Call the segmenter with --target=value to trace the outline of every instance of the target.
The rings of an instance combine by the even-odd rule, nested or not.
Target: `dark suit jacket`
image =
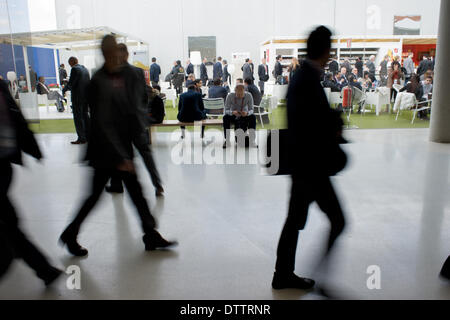
[[[142,96],[140,96],[141,80],[136,70],[131,67],[125,67],[113,74],[108,73],[104,67],[103,67],[95,73],[88,88],[88,101],[90,108],[91,121],[90,138],[87,150],[86,160],[89,160],[89,164],[95,168],[114,168],[126,159],[130,160],[133,159],[133,152],[132,141],[138,134],[142,134],[144,127],[144,120],[138,109],[141,109]]]
[[[222,66],[221,62],[216,62],[213,67],[213,79],[222,79],[223,73]]]
[[[255,106],[259,106],[261,102],[262,98],[261,93],[258,88],[253,83],[252,85],[248,85],[246,89],[252,96],[253,98],[253,103]]]
[[[195,90],[190,89],[184,93],[179,96],[178,112],[177,119],[182,122],[191,122],[204,119],[206,118],[202,96],[202,94],[195,91]]]
[[[275,78],[282,75],[283,71],[282,70],[282,66],[280,62],[278,60],[275,64],[274,70],[274,74]]]
[[[361,78],[363,77],[363,62],[359,60],[358,59],[355,63],[355,67],[358,71],[358,77]]]
[[[266,69],[264,65],[262,64],[261,63],[258,67],[258,76],[260,81],[268,81],[268,77],[266,80],[263,80],[261,79],[265,77],[263,76],[269,76],[269,74],[268,70],[269,70],[267,65],[266,64],[267,69],[267,73],[266,70]]]
[[[187,66],[186,70],[186,74],[188,75],[192,73],[193,75],[194,71],[194,67],[192,63],[191,63]]]
[[[150,116],[155,119],[157,123],[161,123],[164,119],[165,114],[164,103],[162,99],[157,95],[155,95],[149,99],[148,108],[147,112],[152,115]]]
[[[208,79],[207,69],[205,64],[203,62],[200,66],[200,78],[203,82],[204,87],[206,85],[208,84],[206,83]]]
[[[339,65],[337,61],[334,60],[329,63],[329,71],[333,73],[338,72],[339,70]]]
[[[228,65],[225,65],[223,69],[223,82],[228,82],[229,84],[229,81],[231,77],[231,76],[228,72]]]
[[[22,164],[22,151],[32,156],[37,159],[41,159],[42,155],[37,143],[32,132],[28,127],[28,124],[22,114],[14,99],[11,95],[7,83],[3,81],[0,81],[0,92],[3,97],[5,103],[11,117],[12,123],[15,129],[16,137],[16,150],[7,160],[12,163],[18,164]]]
[[[150,67],[150,81],[157,82],[159,82],[159,77],[161,73],[161,69],[159,65],[157,63],[153,63]]]
[[[419,76],[425,73],[428,69],[434,70],[433,62],[429,60],[422,60],[419,64],[418,68],[417,69],[417,73]]]
[[[331,92],[341,92],[341,87],[336,81],[330,80],[324,80],[323,83],[322,82],[324,88],[330,88],[331,90]]]
[[[221,86],[216,86],[214,85],[210,87],[208,91],[208,98],[223,98],[225,103],[226,96],[227,98],[228,93],[226,88]]]
[[[90,78],[88,70],[82,65],[78,64],[73,66],[71,70],[70,77],[68,84],[63,88],[63,94],[70,89],[71,95],[72,102],[76,104],[78,103],[82,103],[87,101],[87,88],[89,84]]]
[[[289,140],[289,148],[291,155],[290,159],[293,178],[327,176],[327,169],[329,163],[333,161],[334,152],[330,151],[338,146],[336,135],[337,131],[341,129],[342,121],[330,107],[321,83],[320,72],[310,60],[305,60],[299,71],[295,73],[289,84],[287,96],[287,108]],[[300,121],[306,117],[312,119],[317,119],[317,121]]]

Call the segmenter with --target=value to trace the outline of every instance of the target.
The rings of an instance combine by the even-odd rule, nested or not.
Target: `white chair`
[[[173,101],[172,102],[173,108],[175,108],[177,107],[176,100],[177,102],[177,98],[176,89],[166,89],[161,91],[166,94],[166,101],[169,100]]]
[[[203,99],[204,107],[206,111],[206,115],[209,117],[218,117],[223,116],[225,107],[223,98],[206,98],[208,99]]]
[[[258,117],[259,117],[262,128],[264,128],[263,116],[268,116],[272,114],[271,110],[270,112],[271,106],[271,98],[269,97],[263,97],[263,99],[261,101],[260,106],[254,106],[254,110],[253,114]],[[266,109],[268,110],[270,111],[266,111]]]
[[[431,108],[432,99],[421,101],[417,101],[415,94],[411,93],[404,93],[402,94],[407,94],[412,96],[412,99],[409,101],[412,101],[410,107],[414,109],[412,109],[413,115],[412,119],[411,124],[413,124],[417,114],[420,111],[426,110]],[[401,105],[398,105],[397,109],[397,114],[395,119],[397,122],[401,109]],[[398,100],[401,96],[397,96]],[[407,108],[402,108],[405,109]]]
[[[47,109],[47,113],[49,113],[49,105],[51,104],[55,104],[58,102],[55,100],[48,100],[48,98],[47,94],[37,94],[38,101],[38,105],[42,105],[41,104],[45,105]]]

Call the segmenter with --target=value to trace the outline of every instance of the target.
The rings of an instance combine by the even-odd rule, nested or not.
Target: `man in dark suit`
[[[186,80],[187,78],[190,74],[194,74],[195,73],[193,64],[191,63],[189,59],[186,62]]]
[[[363,76],[363,62],[361,57],[358,57],[356,62],[355,63],[355,67],[357,70],[357,78],[362,78]]]
[[[424,74],[425,74],[426,71],[430,70],[434,70],[433,62],[432,61],[428,59],[428,55],[424,55],[423,58],[423,59],[419,64],[419,65],[417,69],[417,74],[420,76]]]
[[[190,85],[187,92],[181,94],[179,98],[177,119],[181,122],[192,122],[201,120],[206,119],[206,113],[204,107],[202,95],[201,93],[196,92],[196,89],[195,85]],[[182,126],[182,139],[185,135],[185,128],[186,127]],[[202,128],[202,138],[204,134],[204,125]]]
[[[200,79],[201,79],[204,86],[207,86],[208,82],[208,77],[206,65],[207,61],[207,58],[203,58],[202,64],[200,66]]]
[[[249,92],[252,96],[253,100],[253,105],[255,106],[259,106],[261,102],[262,98],[261,92],[259,90],[254,84],[253,80],[248,78],[244,80],[245,91]]]
[[[152,86],[158,85],[159,83],[159,77],[161,73],[161,69],[159,65],[156,63],[156,59],[154,56],[152,59],[152,64],[150,67],[150,79]]]
[[[266,58],[263,58],[261,62],[262,62],[258,67],[258,72],[259,82],[258,82],[260,89],[261,95],[264,95],[264,85],[269,79],[269,69],[266,62]]]
[[[122,43],[118,45],[118,56],[122,71],[129,73],[135,72],[138,80],[137,83],[129,82],[129,84],[133,83],[133,86],[128,88],[129,93],[134,91],[134,94],[130,94],[130,100],[132,101],[131,108],[140,115],[141,119],[147,119],[148,106],[148,96],[144,73],[142,69],[136,67],[129,64],[128,61],[129,53],[126,45]],[[139,152],[150,175],[151,179],[156,191],[156,196],[162,196],[164,192],[160,176],[155,163],[150,147],[150,143],[147,128],[147,121],[141,121],[140,125],[145,129],[141,132],[137,132],[133,139],[133,144]],[[119,174],[111,179],[111,185],[105,188],[107,192],[118,193],[123,193],[123,186]],[[161,99],[158,96],[159,101],[163,103]],[[139,100],[134,100],[136,96]],[[162,108],[164,112],[164,104]]]
[[[227,83],[227,85],[230,85],[231,81],[231,75],[228,71],[228,67],[227,60],[223,60],[223,83]]]
[[[273,72],[273,75],[275,79],[277,84],[281,84],[281,78],[283,73],[282,64],[281,66],[282,57],[283,56],[279,55],[276,57],[276,61]]]
[[[142,193],[142,188],[138,181],[133,160],[133,141],[137,134],[143,132],[142,117],[138,110],[142,108],[141,81],[136,71],[131,68],[120,68],[118,61],[117,43],[113,35],[108,35],[103,38],[101,47],[105,60],[103,67],[95,73],[88,89],[89,99],[92,116],[92,132],[87,151],[86,158],[94,169],[91,193],[82,205],[76,216],[61,235],[60,240],[67,248],[70,253],[76,256],[84,256],[88,255],[88,250],[80,246],[77,239],[81,226],[97,202],[108,180],[114,175],[119,175],[125,185],[138,212],[144,234],[143,239],[146,251],[169,247],[175,244],[164,239],[156,230],[156,222],[150,211],[148,204]]]
[[[241,69],[243,72],[243,79],[248,79],[246,78],[253,79],[253,71],[250,62],[252,61],[248,58],[246,58],[245,62]]]
[[[224,101],[224,103],[228,94],[228,93],[226,88],[222,86],[222,81],[219,79],[214,79],[213,84],[214,85],[210,87],[208,91],[208,98],[223,98]]]
[[[338,138],[342,129],[342,120],[330,107],[323,89],[320,83],[320,75],[329,58],[331,45],[331,33],[325,26],[320,26],[311,33],[307,41],[307,58],[289,84],[287,98],[289,150],[294,150],[299,153],[300,157],[291,157],[292,186],[288,215],[280,237],[277,252],[276,270],[273,278],[272,287],[276,289],[292,288],[301,289],[308,289],[314,286],[315,282],[311,279],[299,277],[294,274],[297,246],[299,231],[305,227],[310,204],[315,201],[326,214],[331,223],[331,227],[327,247],[327,253],[329,253],[335,241],[344,228],[345,223],[343,214],[329,177],[336,170],[332,165],[337,160]],[[306,115],[315,119],[322,119],[318,122],[298,122]]]
[[[78,138],[77,140],[70,143],[74,144],[83,144],[88,141],[89,127],[90,127],[89,120],[87,97],[87,87],[89,84],[90,78],[88,70],[84,66],[79,64],[77,57],[72,57],[68,59],[71,67],[70,80],[63,90],[63,96],[67,90],[71,90],[71,97],[74,121]]]
[[[222,80],[223,74],[222,63],[222,59],[220,56],[217,58],[217,62],[214,64],[213,69],[213,80],[218,79]]]
[[[47,286],[54,282],[61,275],[61,271],[50,265],[47,259],[33,243],[29,240],[27,236],[20,227],[20,222],[15,209],[8,196],[9,187],[10,187],[13,175],[13,169],[11,164],[15,164],[22,165],[22,151],[39,160],[42,158],[41,151],[20,110],[11,94],[7,84],[2,80],[0,80],[0,126],[1,130],[0,149],[1,150],[0,157],[0,278],[7,270],[14,258],[21,258],[28,266],[34,270],[36,274]]]
[[[329,70],[334,76],[339,70],[339,64],[334,58],[329,64]]]

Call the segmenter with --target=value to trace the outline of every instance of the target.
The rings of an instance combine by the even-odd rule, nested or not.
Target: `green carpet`
[[[414,124],[411,124],[412,114],[410,111],[403,111],[400,115],[398,121],[395,121],[395,114],[382,113],[377,117],[374,112],[366,113],[363,117],[359,114],[352,114],[350,118],[350,127],[356,126],[360,129],[373,129],[396,128],[429,128],[429,121],[420,120],[416,118]],[[75,128],[72,119],[56,119],[54,120],[42,120],[37,124],[30,124],[31,130],[36,133],[75,133]],[[270,117],[272,123],[264,125],[264,129],[277,129],[286,128],[286,106],[281,104],[278,108],[274,109]],[[166,106],[166,115],[165,119],[171,120],[175,120],[177,115],[177,108],[173,108],[171,101],[167,101]],[[177,127],[158,127],[157,132],[171,132],[177,129]],[[312,121],[306,117],[303,121]],[[257,129],[263,128],[258,123]],[[188,127],[187,130],[192,130],[192,127]],[[222,129],[218,125],[216,129]]]

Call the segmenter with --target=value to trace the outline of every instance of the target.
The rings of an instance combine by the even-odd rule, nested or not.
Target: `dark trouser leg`
[[[118,173],[114,172],[111,174],[111,178],[110,185],[111,189],[116,190],[122,190],[123,188],[121,176]]]
[[[155,163],[149,143],[149,139],[147,133],[145,132],[135,139],[134,144],[138,150],[150,175],[153,184],[156,189],[162,188],[160,176]]]
[[[183,139],[185,136],[185,126],[180,126],[182,133],[181,135]]]
[[[156,222],[154,218],[151,214],[148,204],[142,193],[142,189],[140,184],[137,179],[137,175],[126,172],[120,172],[126,188],[136,208],[141,221],[142,226],[144,234],[154,234],[156,226]]]
[[[18,257],[21,257],[32,269],[36,271],[37,275],[42,278],[48,273],[51,268],[50,264],[41,252],[29,241],[24,233],[20,230],[17,216],[14,208],[7,195],[7,194],[12,177],[12,170],[11,165],[7,162],[0,162],[0,222],[3,223],[3,228],[5,232],[5,238],[7,242],[12,248],[13,253]],[[10,255],[10,252],[5,253]]]
[[[84,135],[84,128],[82,116],[82,107],[79,103],[72,100],[72,106],[74,122],[79,141],[86,141],[86,137]]]
[[[224,114],[223,119],[224,136],[227,142],[231,141],[230,140],[229,131],[231,128],[231,124],[234,123],[235,123],[236,117],[233,115],[225,115]]]
[[[86,218],[94,207],[103,191],[106,184],[113,174],[113,171],[110,169],[95,169],[92,182],[92,190],[90,195],[84,202],[74,219],[69,225],[63,233],[69,234],[71,238],[76,239],[80,229],[81,225]]]
[[[294,272],[295,268],[295,260],[299,230],[302,230],[305,226],[308,210],[311,200],[309,193],[309,189],[305,182],[293,178],[292,184],[290,201],[288,215],[279,240],[277,251],[276,272],[280,274],[290,274]]]
[[[88,112],[88,107],[87,103],[77,101],[72,103],[73,109],[73,114],[76,131],[78,136],[78,140],[81,141],[86,142],[88,139],[88,133],[90,122]]]
[[[252,114],[247,117],[249,133],[249,140],[251,144],[254,143],[255,143],[256,137],[256,116],[253,114]]]

